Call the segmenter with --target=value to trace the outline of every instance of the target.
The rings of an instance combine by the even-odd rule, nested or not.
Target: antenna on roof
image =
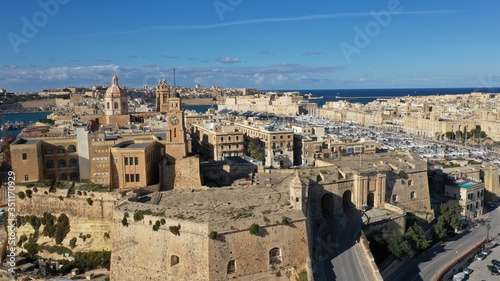
[[[175,71],[176,73],[176,68],[173,68],[174,80],[174,90],[176,86],[176,78]]]

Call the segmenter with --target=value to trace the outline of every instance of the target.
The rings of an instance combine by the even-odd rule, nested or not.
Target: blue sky
[[[205,87],[213,85],[224,87],[253,87],[261,89],[332,89],[429,87],[500,87],[500,26],[498,22],[500,2],[452,0],[329,1],[324,0],[298,1],[224,0],[190,1],[20,0],[2,2],[0,33],[0,87],[12,91],[37,91],[53,87],[102,85],[110,82],[113,75],[118,75],[121,85],[133,87],[154,86],[159,79],[166,78],[169,83],[173,83],[172,67],[177,68],[177,85],[192,87],[198,83]]]

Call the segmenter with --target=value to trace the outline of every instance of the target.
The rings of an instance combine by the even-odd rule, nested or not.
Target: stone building
[[[124,89],[120,87],[118,83],[118,79],[115,74],[112,79],[112,84],[106,91],[104,96],[105,112],[105,120],[104,124],[115,124],[124,125],[130,122],[130,117],[128,114],[128,98],[127,94]]]
[[[153,197],[161,199],[152,204],[125,202],[115,209],[113,220],[114,225],[113,232],[114,236],[111,263],[111,280],[136,280],[138,276],[147,276],[144,280],[177,280],[181,281],[202,280],[229,280],[245,277],[249,280],[266,280],[278,268],[291,270],[295,267],[302,268],[306,265],[309,254],[308,237],[306,219],[302,205],[290,208],[290,189],[289,185],[294,175],[276,176],[284,179],[281,183],[274,187],[275,192],[270,192],[270,188],[260,187],[222,188],[193,192],[189,189],[168,191]],[[142,221],[128,220],[128,226],[123,225],[124,214],[132,210],[149,210]],[[248,230],[253,223],[260,226],[254,235]],[[281,222],[287,218],[287,224]],[[154,224],[159,225],[155,231]]]
[[[195,124],[192,124],[193,132],[192,136],[194,149],[206,156],[206,159],[223,160],[227,157],[238,156],[244,156],[244,137],[243,132],[238,131],[234,124],[224,124],[212,122],[199,125]]]
[[[460,206],[462,206],[462,216],[472,219],[483,214],[484,204],[484,196],[485,198],[484,189],[484,183],[477,179],[470,177],[463,177],[454,179],[453,183],[445,185],[445,195],[453,199],[458,201]]]
[[[406,211],[413,210],[431,212],[430,199],[427,178],[427,163],[416,154],[408,153],[386,153],[384,154],[362,155],[358,157],[316,161],[316,167],[322,168],[319,172],[316,181],[322,185],[326,191],[340,195],[333,203],[333,213],[342,213],[343,199],[352,202],[357,209],[362,209],[364,205],[370,207],[381,208],[387,203],[397,206]],[[325,199],[320,197],[319,201]]]
[[[242,122],[236,122],[235,124],[238,131],[243,132],[247,142],[253,142],[257,144],[265,154],[265,165],[269,167],[290,167],[293,163],[294,156],[293,145],[293,129],[282,127],[272,124],[255,122],[251,120],[246,120]]]

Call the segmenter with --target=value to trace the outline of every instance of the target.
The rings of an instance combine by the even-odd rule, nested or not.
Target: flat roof
[[[145,143],[125,143],[119,144],[113,147],[116,147],[124,149],[143,149],[147,147],[153,143],[154,142],[149,142]]]

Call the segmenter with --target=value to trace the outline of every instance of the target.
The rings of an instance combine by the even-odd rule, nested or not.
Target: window
[[[235,271],[235,262],[234,260],[230,260],[228,263],[227,268],[227,272],[228,274],[236,272]]]
[[[72,153],[75,152],[76,152],[76,147],[74,145],[70,145],[69,147],[68,145],[68,152]]]
[[[73,158],[69,160],[69,167],[77,167],[77,163],[78,164],[76,159],[74,158]]]
[[[110,104],[111,103],[107,102],[107,109],[110,109]]]
[[[66,166],[66,161],[64,160],[59,160],[58,162],[58,166],[56,167],[61,168],[67,167]]]
[[[46,163],[46,168],[49,169],[54,168],[55,166],[53,161],[52,160],[48,160]]]
[[[393,194],[392,196],[392,200],[393,202],[397,202],[398,197],[397,194]]]
[[[135,165],[139,165],[139,161],[138,157],[135,157]]]
[[[58,146],[57,149],[57,153],[62,154],[60,153],[65,153],[65,150],[63,146]]]
[[[131,182],[135,182],[135,178],[133,174],[130,174],[130,180]]]
[[[140,181],[139,174],[135,174],[135,181],[138,182]]]
[[[124,165],[128,165],[128,157],[125,157],[124,160]]]
[[[274,248],[270,250],[269,255],[269,263],[272,264],[281,263],[281,252],[280,248]]]
[[[408,186],[411,186],[412,184],[412,180],[408,180]]]
[[[178,264],[179,264],[180,260],[179,261],[179,256],[175,255],[171,255],[170,262],[170,266],[174,266]]]
[[[46,154],[53,154],[53,150],[52,147],[47,147],[45,151]]]
[[[24,175],[24,179],[25,181],[29,181],[29,175]]]
[[[114,102],[114,109],[118,109],[118,102]]]
[[[64,173],[59,175],[59,180],[64,181],[68,180],[67,179],[67,175]]]
[[[27,160],[27,153],[22,153],[22,158],[23,160]]]
[[[130,182],[129,175],[130,174],[126,174],[125,177],[125,182]]]
[[[410,199],[415,199],[416,197],[416,192],[414,191],[413,190],[410,194]]]

